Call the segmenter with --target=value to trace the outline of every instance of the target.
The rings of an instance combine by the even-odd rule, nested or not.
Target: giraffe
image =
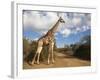
[[[53,48],[54,46],[54,35],[57,30],[58,27],[60,23],[65,23],[65,22],[60,16],[59,18],[55,25],[49,30],[48,31],[45,35],[39,38],[37,42],[38,43],[36,52],[33,58],[31,63],[29,64],[33,65],[35,61],[35,59],[37,64],[41,63],[39,61],[39,60],[41,52],[43,48],[43,45],[48,45],[49,49],[48,50],[48,57],[47,61],[49,65],[50,61],[50,55],[51,57],[52,63],[56,62],[54,60]],[[36,56],[37,56],[37,60],[36,60]]]

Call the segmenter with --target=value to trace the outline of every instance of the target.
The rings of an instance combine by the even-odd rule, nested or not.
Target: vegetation
[[[37,46],[37,42],[36,41],[32,41],[30,44],[28,40],[24,38],[23,41],[23,57],[24,55],[23,59],[27,61],[31,61],[33,58],[36,52]],[[43,60],[47,59],[48,53],[48,46],[44,46],[40,56],[40,61],[45,61]],[[57,46],[56,48],[56,44],[54,44],[54,50],[56,50]]]
[[[90,46],[88,45],[82,45],[75,51],[74,56],[75,56],[82,59],[89,60],[91,59],[90,48]]]
[[[67,45],[65,44],[64,48],[59,48],[55,51],[66,54],[67,55],[72,55],[78,58],[87,60],[91,60],[91,39],[90,41],[91,37],[88,35],[83,37],[82,37],[79,42],[78,42],[74,44]]]
[[[86,36],[83,37],[83,39],[82,37],[78,43],[69,45],[65,45],[64,48],[57,48],[56,43],[56,39],[55,42],[54,47],[54,51],[66,54],[67,55],[72,55],[81,59],[90,60],[91,60],[91,42],[90,38],[92,38],[88,35]],[[32,41],[31,44],[27,39],[23,39],[23,58],[24,60],[28,60],[28,61],[33,59],[34,56],[37,48],[37,42],[36,41]],[[48,46],[44,46],[40,56],[40,61],[45,61],[43,60],[47,59],[48,53]]]
[[[23,59],[27,59],[25,58],[29,55],[31,48],[30,50],[31,47],[28,41],[29,40],[23,39]]]
[[[79,58],[87,60],[91,60],[91,43],[90,38],[92,38],[88,35],[86,36],[84,36],[80,41],[78,45],[77,44],[73,45],[74,56],[78,57]]]

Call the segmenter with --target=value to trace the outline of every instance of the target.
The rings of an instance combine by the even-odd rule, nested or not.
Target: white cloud
[[[76,31],[78,32],[82,30],[81,29],[80,27],[76,27]]]
[[[30,28],[34,31],[40,32],[41,35],[47,34],[45,33],[57,22],[58,18],[57,13],[55,12],[49,12],[33,11],[25,11],[23,15],[24,19],[24,29],[28,30],[26,29],[30,27],[32,27]],[[59,17],[60,16],[64,19],[66,23],[62,25],[59,25],[58,29],[56,30],[59,32],[65,37],[69,36],[71,34],[75,34],[79,32],[85,31],[89,29],[90,29],[91,24],[91,20],[90,16],[91,18],[90,14],[87,14],[87,15],[83,13],[59,13]],[[70,16],[66,15],[68,14],[72,14]],[[59,34],[54,34],[57,35]]]
[[[39,39],[37,38],[32,39],[35,41],[36,41]]]
[[[76,17],[72,19],[72,24],[76,26],[76,25],[80,25],[82,20],[81,19],[80,17],[76,18]]]
[[[67,29],[62,30],[60,33],[64,36],[62,37],[66,37],[70,35],[71,34],[71,30]]]
[[[40,32],[41,34],[39,35],[44,35],[48,32],[46,31],[42,31]]]
[[[49,30],[47,29],[51,28],[52,24],[53,26],[54,24],[58,19],[57,14],[53,12],[47,12],[46,15],[48,16],[41,16],[42,13],[40,13],[36,11],[31,11],[31,14],[26,12],[25,12],[23,16],[24,16],[24,28],[26,28],[30,26],[31,27],[35,30],[41,30],[39,31],[43,30],[41,31],[45,30]]]
[[[82,30],[85,31],[89,29],[89,26],[84,26],[86,25],[82,26]]]
[[[85,17],[85,14],[83,13],[73,13],[73,16],[76,17]]]

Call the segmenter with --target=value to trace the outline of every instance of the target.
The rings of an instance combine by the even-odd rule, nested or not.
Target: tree
[[[69,48],[69,45],[65,44],[64,47],[65,48]]]
[[[35,41],[31,41],[30,46],[30,52],[27,57],[27,61],[32,61],[33,58],[36,52],[37,46],[37,42]]]
[[[79,48],[74,47],[76,48],[74,52],[74,56],[78,57],[82,59],[91,60],[91,46],[90,48],[91,44],[91,42],[90,38],[91,40],[90,35],[87,35],[81,38],[79,43],[81,44],[77,47]]]
[[[29,43],[27,39],[24,38],[23,41],[23,59],[24,59],[29,55],[31,48]]]
[[[91,39],[90,35],[87,35],[85,36],[80,39],[80,43],[82,44],[89,45],[91,44],[91,40],[89,39]]]

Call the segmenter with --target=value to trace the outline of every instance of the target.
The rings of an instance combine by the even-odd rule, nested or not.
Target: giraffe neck
[[[54,26],[45,34],[47,35],[45,35],[38,39],[40,40],[37,41],[44,39],[42,40],[46,39],[47,40],[46,38],[50,39],[48,38],[54,38],[54,34],[56,31],[58,27],[60,22],[59,19],[58,20]]]
[[[54,26],[49,30],[51,33],[55,33],[56,32],[58,27],[60,23],[59,19]]]

